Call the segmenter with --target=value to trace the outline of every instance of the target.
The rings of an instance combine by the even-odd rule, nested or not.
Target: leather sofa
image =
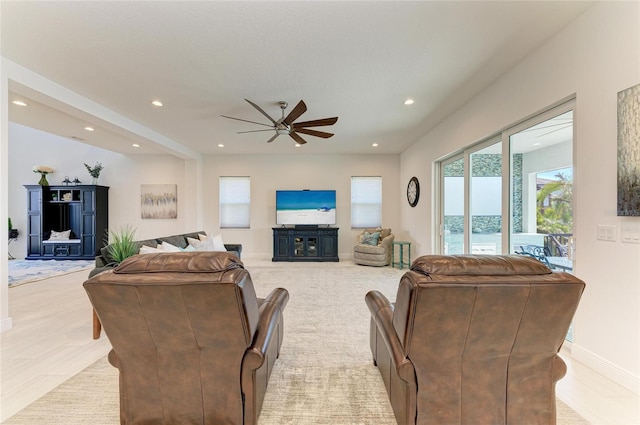
[[[96,275],[83,284],[113,348],[108,357],[111,364],[119,369],[121,425],[160,424],[257,424],[270,375],[283,341],[283,312],[289,297],[286,289],[276,288],[264,299],[257,298],[250,275],[236,255],[220,252],[179,252],[181,253],[139,255],[128,258],[115,268]]]
[[[144,240],[136,241],[139,247],[144,245],[155,248],[164,241],[180,248],[185,248],[189,245],[187,238],[199,239],[199,235],[206,235],[206,231],[198,231],[189,233]],[[95,259],[95,268],[91,270],[89,277],[91,277],[106,270],[116,267],[118,264],[109,253],[109,244],[101,248],[100,253]],[[235,254],[241,259],[242,246],[241,244],[224,244],[227,251]]]
[[[431,255],[417,258],[400,280],[395,305],[379,292],[371,291],[366,296],[366,302],[371,312],[370,348],[387,390],[398,424],[448,425],[457,424],[506,424],[551,425],[556,423],[555,384],[566,374],[566,365],[558,355],[585,286],[584,281],[564,272],[553,272],[534,258],[521,256],[464,255],[446,256]]]
[[[377,229],[364,229],[356,238],[353,250],[353,259],[356,264],[372,266],[386,266],[392,262],[392,245],[395,237],[389,228],[384,229],[379,228]],[[367,243],[363,243],[363,237],[367,233],[372,234],[379,233],[379,238],[377,243],[373,245]]]

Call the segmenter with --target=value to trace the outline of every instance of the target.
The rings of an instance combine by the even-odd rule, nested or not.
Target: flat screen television
[[[283,225],[331,225],[336,224],[336,190],[276,190],[276,224]]]

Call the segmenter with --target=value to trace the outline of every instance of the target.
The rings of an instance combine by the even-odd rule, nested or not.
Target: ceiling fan
[[[276,139],[279,135],[288,135],[301,145],[307,143],[298,133],[310,135],[323,138],[330,138],[335,134],[326,132],[309,129],[306,127],[315,127],[332,125],[337,122],[338,117],[327,118],[302,122],[294,123],[294,121],[302,115],[307,109],[306,104],[301,100],[289,113],[285,118],[285,113],[288,103],[284,101],[279,101],[278,103],[282,111],[282,117],[277,120],[268,115],[265,111],[252,101],[245,99],[251,105],[271,121],[272,125],[223,115],[220,116],[227,118],[265,126],[270,128],[261,130],[243,131],[238,132],[238,134],[265,131],[275,131],[275,134],[266,143],[270,143]]]

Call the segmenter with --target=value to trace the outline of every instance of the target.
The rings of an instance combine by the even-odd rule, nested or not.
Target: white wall
[[[125,225],[132,225],[140,239],[182,233],[186,231],[197,230],[188,206],[194,204],[193,197],[185,187],[185,161],[169,155],[139,156],[125,156],[10,122],[9,129],[9,195],[8,210],[13,224],[21,233],[17,241],[11,244],[10,251],[16,258],[23,259],[26,255],[27,209],[27,200],[25,184],[37,184],[40,175],[32,172],[33,165],[46,165],[54,168],[55,172],[47,176],[50,185],[60,184],[66,175],[72,180],[77,176],[83,183],[89,183],[91,178],[83,164],[87,163],[93,166],[98,160],[104,167],[99,179],[99,185],[109,186],[109,226],[112,230]],[[140,184],[172,184],[178,184],[178,218],[173,220],[141,220],[140,215]]]
[[[272,229],[275,225],[275,190],[280,189],[335,189],[337,193],[337,225],[339,229],[339,256],[345,260],[351,257],[354,236],[360,231],[350,229],[350,176],[383,176],[383,199],[398,199],[399,155],[355,155],[351,156],[323,155],[255,155],[211,156],[206,159],[203,175],[203,225],[198,227],[196,217],[197,201],[191,190],[193,175],[186,168],[194,166],[194,161],[186,161],[169,155],[141,156],[125,156],[10,122],[9,129],[9,214],[15,227],[23,233],[11,246],[12,254],[20,259],[26,256],[26,208],[27,204],[25,184],[37,184],[40,175],[32,172],[33,165],[45,165],[53,167],[56,171],[48,176],[50,185],[59,184],[66,175],[89,183],[90,177],[83,164],[99,161],[105,166],[98,183],[109,187],[109,227],[113,229],[125,225],[131,225],[140,239],[170,235],[189,231],[204,230],[213,234],[221,233],[226,243],[243,243],[243,254],[249,257],[272,258]],[[219,176],[251,176],[251,229],[219,229],[218,184]],[[140,184],[170,184],[178,184],[178,220],[141,220],[140,215]],[[385,202],[383,206],[383,226],[399,229],[399,202]]]
[[[400,159],[398,155],[224,155],[205,158],[204,175],[204,214],[203,221],[207,231],[219,232],[218,183],[220,176],[251,176],[251,208],[250,229],[223,229],[221,233],[225,243],[243,243],[243,256],[254,257],[271,258],[273,253],[272,228],[276,226],[275,209],[275,191],[281,189],[336,189],[336,216],[339,233],[338,249],[341,260],[351,258],[354,238],[360,231],[350,229],[350,185],[352,176],[382,176],[383,184],[383,226],[392,228],[393,232],[400,227],[398,193],[397,193]]]
[[[575,125],[577,130],[574,154],[576,263],[575,274],[586,281],[587,286],[574,322],[575,327],[574,356],[626,386],[638,392],[640,368],[640,245],[620,243],[619,232],[617,242],[596,241],[596,225],[611,224],[620,229],[622,225],[640,225],[640,218],[616,217],[617,93],[640,82],[640,2],[596,2],[593,6],[555,37],[419,140],[401,156],[401,185],[406,183],[412,175],[418,176],[428,194],[433,185],[433,163],[438,159],[514,124],[572,95],[576,97]],[[420,255],[432,252],[434,199],[425,196],[416,208],[402,207],[402,226],[417,243]]]

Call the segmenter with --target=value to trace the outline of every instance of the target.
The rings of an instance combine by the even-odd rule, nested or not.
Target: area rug
[[[89,269],[95,266],[95,260],[10,260],[8,263],[8,280],[10,288],[22,285],[28,283],[43,280],[52,277]]]
[[[372,362],[369,346],[369,312],[364,300],[366,292],[375,288],[394,300],[398,282],[403,272],[389,267],[378,268],[358,266],[345,262],[334,264],[306,263],[302,264],[252,265],[247,261],[246,268],[250,271],[258,297],[263,297],[275,287],[284,287],[290,292],[290,300],[285,310],[285,334],[280,356],[273,370],[258,423],[264,425],[392,425],[396,423],[380,374]],[[118,380],[117,371],[103,358],[16,414],[3,423],[9,425],[73,425],[88,424],[115,425],[119,424]],[[588,425],[588,423],[563,403],[558,401],[557,425]]]

